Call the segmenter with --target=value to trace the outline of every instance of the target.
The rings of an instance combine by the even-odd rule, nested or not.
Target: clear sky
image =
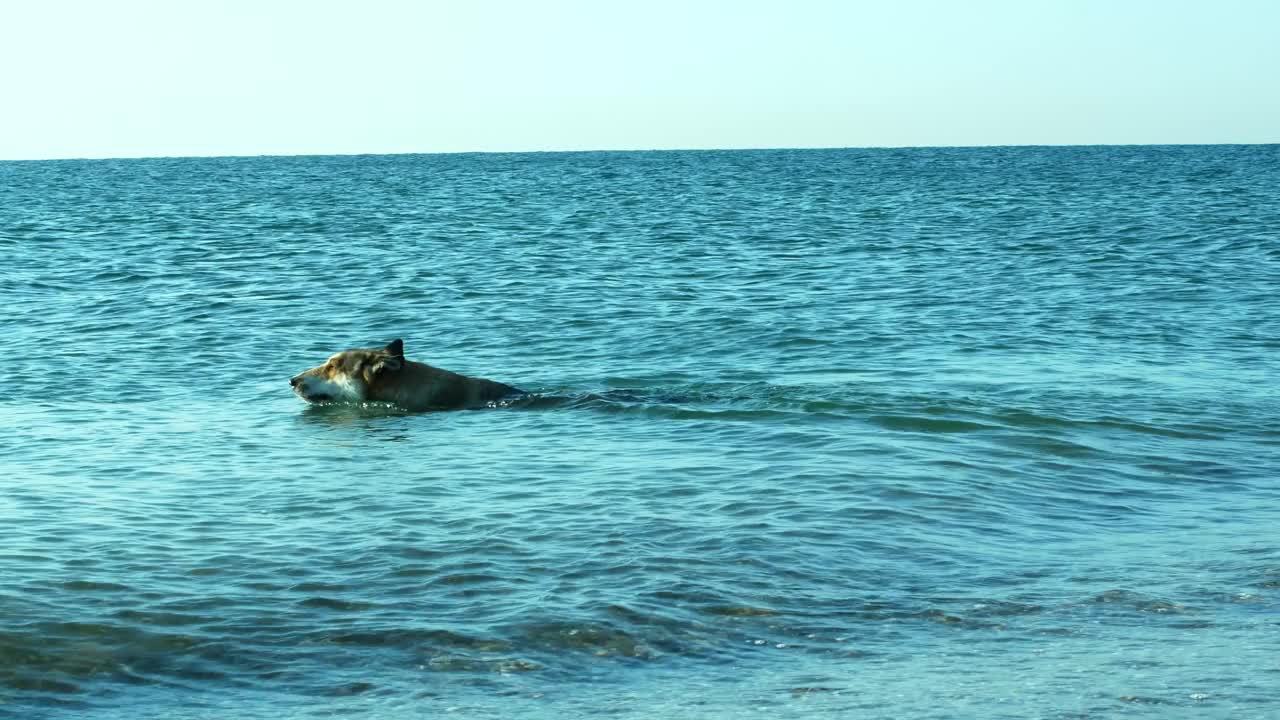
[[[1140,143],[1280,143],[1280,0],[249,0],[0,0],[0,159],[100,157],[606,149]]]

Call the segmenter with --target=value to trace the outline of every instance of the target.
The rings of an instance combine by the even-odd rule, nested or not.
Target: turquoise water
[[[0,414],[0,715],[18,718],[825,717],[894,718],[1275,718],[1280,698],[1280,146],[1227,146],[380,156],[0,163],[0,325],[8,377]],[[388,407],[307,406],[291,394],[287,379],[342,348],[380,346],[401,336],[409,358],[535,391],[500,409],[412,414]]]

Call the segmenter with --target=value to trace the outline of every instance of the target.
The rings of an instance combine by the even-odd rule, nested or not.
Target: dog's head
[[[337,353],[320,366],[305,371],[291,378],[290,384],[298,396],[311,403],[332,402],[362,402],[369,398],[369,390],[389,375],[400,371],[404,366],[403,343],[398,338],[382,349],[353,349]]]

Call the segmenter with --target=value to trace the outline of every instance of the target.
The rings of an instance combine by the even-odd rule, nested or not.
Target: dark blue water
[[[1223,146],[305,157],[0,163],[0,338],[6,379],[0,413],[0,715],[18,718],[825,717],[894,718],[1273,718],[1280,707],[1280,146]],[[536,395],[496,409],[412,414],[386,406],[307,406],[291,394],[287,378],[347,347],[379,347],[400,336],[409,358],[531,389]]]

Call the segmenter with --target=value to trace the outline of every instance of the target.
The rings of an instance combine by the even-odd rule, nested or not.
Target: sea
[[[938,148],[193,158],[0,162],[0,351],[0,717],[17,719],[570,718],[1270,719],[1280,717],[1280,145]],[[400,337],[409,359],[519,387],[529,394],[472,410],[416,412],[374,403],[309,405],[291,393],[289,378],[345,348],[380,347]]]

